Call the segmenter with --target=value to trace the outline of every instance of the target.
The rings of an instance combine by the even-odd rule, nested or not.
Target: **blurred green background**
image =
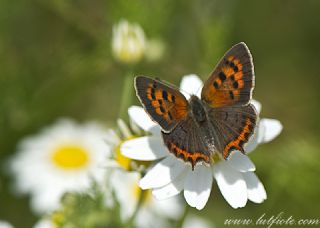
[[[209,219],[220,228],[226,218],[258,218],[265,212],[267,216],[276,215],[283,210],[285,217],[293,216],[297,218],[320,218],[320,169],[319,137],[320,129],[320,85],[319,81],[320,39],[320,1],[314,0],[299,1],[289,0],[256,1],[252,0],[237,1],[233,0],[219,1],[153,0],[149,1],[103,0],[57,0],[53,1],[37,0],[22,0],[18,1],[2,0],[0,4],[0,158],[1,162],[0,185],[0,219],[9,221],[17,227],[30,227],[37,219],[30,211],[28,197],[16,197],[11,192],[10,185],[12,181],[6,170],[6,160],[15,153],[17,144],[24,136],[38,132],[42,127],[52,123],[59,117],[71,117],[79,121],[98,120],[113,125],[118,116],[124,79],[128,69],[113,59],[111,51],[112,26],[122,18],[139,23],[143,28],[148,38],[157,38],[163,41],[166,47],[164,55],[158,62],[143,61],[135,66],[134,73],[159,77],[177,85],[184,74],[197,73],[202,79],[206,78],[225,51],[237,42],[245,41],[253,54],[256,74],[256,85],[253,96],[263,104],[262,117],[277,118],[284,124],[284,131],[275,141],[261,146],[250,155],[257,168],[257,173],[267,189],[268,198],[262,205],[249,202],[245,208],[234,210],[225,202],[215,184],[208,204],[203,211],[190,210]]]

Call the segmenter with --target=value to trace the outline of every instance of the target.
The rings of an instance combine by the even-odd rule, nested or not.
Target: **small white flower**
[[[0,228],[13,228],[13,226],[9,223],[6,221],[0,220]]]
[[[145,35],[143,29],[137,24],[130,23],[125,20],[121,20],[119,23],[113,26],[112,43],[112,49],[114,57],[121,62],[130,64],[135,63],[139,61],[143,58],[146,47]]]
[[[230,205],[234,208],[244,207],[248,199],[256,203],[262,203],[266,198],[266,192],[263,185],[255,174],[255,166],[248,156],[244,155],[238,151],[232,152],[228,160],[215,163],[210,167],[203,165],[197,165],[193,172],[190,165],[181,161],[169,153],[162,140],[160,127],[152,121],[143,108],[135,106],[129,108],[129,116],[144,130],[151,133],[153,135],[133,139],[122,144],[121,150],[124,155],[133,159],[148,161],[161,160],[148,170],[147,174],[140,180],[139,184],[142,189],[151,189],[154,196],[158,199],[165,199],[178,194],[182,191],[187,202],[190,206],[200,210],[206,205],[211,191],[213,177],[214,177],[223,196]],[[244,148],[247,153],[255,149],[258,144],[264,143],[272,140],[282,131],[282,125],[278,120],[270,119],[261,119],[257,126],[255,135],[252,137]],[[181,91],[185,95],[187,99],[193,94],[200,95],[203,84],[201,80],[195,75],[188,75],[183,78],[180,87]],[[256,101],[251,102],[256,108],[259,113],[262,105]]]
[[[105,141],[110,137],[110,132],[98,124],[93,122],[83,125],[79,125],[70,120],[60,120],[54,125],[44,129],[37,135],[26,138],[22,140],[18,147],[19,153],[13,157],[10,163],[10,168],[15,176],[15,191],[22,193],[27,193],[31,194],[31,205],[33,210],[37,213],[46,213],[58,208],[60,204],[60,199],[63,194],[68,191],[86,191],[91,185],[93,180],[100,182],[104,180],[105,169],[102,166],[110,155],[110,148]]]
[[[175,220],[179,218],[182,214],[183,208],[177,197],[173,197],[162,201],[155,200],[151,195],[151,191],[148,190],[143,192],[143,202],[134,221],[135,226],[140,228],[157,227],[168,227],[166,219],[170,218]],[[123,221],[127,221],[134,213],[138,204],[139,197],[142,192],[138,185],[140,178],[140,174],[136,172],[128,172],[122,169],[114,170],[110,176],[110,185],[113,189],[116,197],[120,205],[121,217]]]

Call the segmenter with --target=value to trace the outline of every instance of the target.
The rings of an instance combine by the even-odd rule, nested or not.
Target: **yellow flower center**
[[[64,224],[66,220],[66,216],[64,214],[62,210],[61,211],[57,211],[53,212],[49,218],[52,223],[54,228],[62,227],[63,223]]]
[[[121,167],[128,171],[130,170],[131,159],[122,155],[120,148],[122,144],[123,143],[119,143],[119,145],[117,146],[115,150],[116,154],[116,160]]]
[[[141,196],[143,198],[141,199],[143,203],[143,205],[144,205],[148,204],[151,200],[152,196],[151,190],[143,190],[137,185],[139,184],[135,184],[135,185],[133,189],[133,195],[134,199],[139,200]],[[140,195],[143,194],[142,196]]]
[[[52,159],[55,165],[56,165],[61,168],[66,169],[79,169],[87,165],[87,164],[89,160],[88,151],[80,146],[66,145],[57,148],[52,155]]]

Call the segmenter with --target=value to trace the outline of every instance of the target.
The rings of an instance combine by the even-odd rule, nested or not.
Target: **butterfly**
[[[204,163],[210,165],[213,161],[212,156],[217,152],[221,158],[222,156],[226,161],[233,150],[238,150],[244,153],[243,147],[248,141],[254,132],[257,120],[257,115],[254,107],[250,102],[254,85],[254,68],[251,54],[246,44],[242,42],[235,45],[229,50],[225,54],[207,80],[204,84],[201,93],[201,99],[192,94],[188,101],[183,94],[173,86],[162,81],[143,76],[139,76],[135,77],[134,82],[136,94],[144,108],[154,122],[160,125],[164,143],[170,152],[180,159],[191,164],[193,170],[198,163]]]

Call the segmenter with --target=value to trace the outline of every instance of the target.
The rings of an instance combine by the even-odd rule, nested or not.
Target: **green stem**
[[[133,224],[136,217],[142,205],[143,205],[146,194],[146,191],[142,190],[141,189],[141,193],[140,193],[137,205],[133,214],[126,224],[125,228],[126,227],[130,228],[133,227]]]
[[[186,217],[187,217],[189,210],[190,207],[187,205],[186,204],[184,212],[181,218],[179,218],[181,219],[177,221],[176,228],[182,228],[184,222]]]
[[[119,117],[124,120],[126,120],[128,119],[127,110],[131,103],[133,95],[133,75],[132,73],[128,73],[125,77],[124,80],[120,106],[119,113]]]

